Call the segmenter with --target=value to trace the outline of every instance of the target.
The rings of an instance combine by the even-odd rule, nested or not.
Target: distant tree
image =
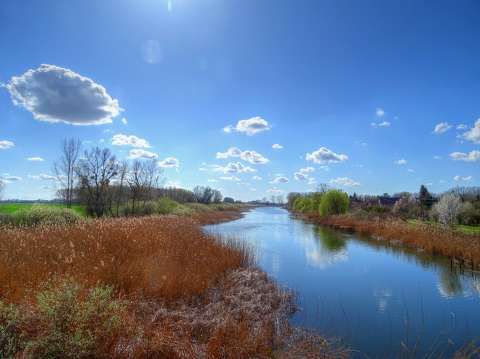
[[[118,165],[118,173],[117,177],[118,181],[114,189],[114,196],[116,216],[118,217],[121,204],[125,202],[127,197],[126,184],[129,166],[128,168],[128,162],[124,161]]]
[[[294,204],[297,198],[301,197],[303,195],[300,193],[296,192],[292,192],[287,195],[287,204],[288,208],[293,209]]]
[[[446,225],[452,225],[457,223],[458,216],[460,212],[461,208],[461,201],[460,197],[456,194],[452,193],[445,193],[440,199],[433,207],[432,213],[437,217],[439,222]]]
[[[413,195],[404,195],[399,198],[396,202],[393,208],[393,213],[401,218],[406,219],[413,218],[417,218],[421,212],[419,203]]]
[[[161,172],[155,160],[144,161],[142,160],[135,160],[132,165],[126,180],[130,190],[130,194],[132,202],[132,214],[135,214],[137,209],[137,205],[139,201],[143,200],[143,205],[145,205],[146,200],[152,198],[152,195],[158,186],[160,180]]]
[[[426,186],[422,185],[421,186],[419,192],[419,199],[421,210],[421,214],[423,218],[425,218],[429,209],[432,207],[434,200],[433,196],[431,195]]]
[[[158,198],[159,197],[165,197],[180,203],[189,203],[196,202],[196,198],[194,193],[192,191],[181,188],[169,187],[165,188],[160,188],[156,190]]]
[[[79,162],[76,171],[79,181],[80,192],[82,193],[88,212],[99,217],[105,215],[108,209],[111,181],[118,173],[118,164],[115,157],[109,149],[101,149],[97,147],[84,152],[84,157]]]
[[[62,187],[58,193],[61,195],[67,207],[71,207],[73,199],[76,177],[76,168],[81,148],[81,144],[80,140],[71,138],[72,139],[64,139],[62,144],[60,157],[54,164],[54,171],[57,181],[60,185]]]
[[[319,211],[322,216],[335,215],[346,213],[348,209],[349,205],[349,198],[348,194],[342,191],[338,190],[330,190],[322,195],[320,203]]]
[[[233,198],[229,197],[225,197],[223,200],[224,203],[231,203],[231,204],[235,203],[235,200]]]
[[[202,186],[196,186],[193,190],[196,200],[198,203],[207,204],[211,203],[213,200],[215,193],[213,189],[207,186],[208,187]]]
[[[213,191],[213,195],[212,202],[215,203],[221,203],[223,198],[223,196],[221,192],[217,190],[215,190]]]

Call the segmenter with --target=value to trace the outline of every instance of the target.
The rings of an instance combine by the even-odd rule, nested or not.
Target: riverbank
[[[411,223],[397,218],[376,216],[358,216],[354,214],[349,214],[323,217],[315,214],[294,214],[298,217],[311,222],[336,229],[354,232],[364,235],[372,236],[378,240],[387,241],[391,243],[400,243],[407,246],[421,250],[434,255],[443,255],[451,258],[454,263],[469,269],[480,270],[480,235],[463,233],[445,226],[420,222]]]
[[[217,211],[192,219],[176,216],[155,216],[88,220],[70,224],[39,225],[35,227],[9,228],[0,231],[0,356],[28,355],[36,357],[211,358],[270,358],[275,355],[284,358],[296,358],[315,347],[313,358],[335,358],[344,356],[343,352],[332,349],[328,341],[289,326],[288,319],[295,307],[293,294],[277,286],[272,279],[255,267],[251,253],[243,243],[206,234],[198,224],[242,216],[242,210]]]

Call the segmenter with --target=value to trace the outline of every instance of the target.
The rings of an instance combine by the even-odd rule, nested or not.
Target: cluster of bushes
[[[349,207],[349,197],[347,193],[339,190],[329,190],[325,192],[315,192],[296,196],[292,206],[294,211],[307,214],[311,213],[320,214],[321,216],[336,215],[346,213]]]
[[[52,282],[47,284],[43,290],[39,291],[33,304],[25,305],[6,304],[0,300],[0,358],[12,358],[23,352],[27,357],[46,358],[74,358],[103,357],[113,354],[113,344],[115,339],[122,334],[124,324],[122,320],[126,312],[124,304],[114,297],[112,288],[108,286],[100,286],[87,290],[70,279],[66,279],[56,283]]]
[[[82,220],[82,217],[75,211],[71,209],[39,206],[33,206],[32,208],[22,209],[12,213],[0,213],[0,226],[34,226],[44,224],[49,224],[64,225],[77,223]]]

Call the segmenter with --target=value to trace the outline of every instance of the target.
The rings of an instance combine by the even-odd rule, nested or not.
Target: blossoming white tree
[[[437,216],[440,223],[447,225],[451,225],[455,224],[462,205],[460,197],[454,193],[445,193],[440,199],[433,207],[433,213]]]

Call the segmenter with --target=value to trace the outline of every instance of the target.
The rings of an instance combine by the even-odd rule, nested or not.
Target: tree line
[[[136,159],[130,162],[117,160],[116,156],[107,148],[93,147],[82,152],[80,140],[74,139],[65,139],[62,144],[60,156],[54,164],[54,171],[59,187],[57,194],[67,207],[71,207],[73,203],[84,204],[87,214],[98,217],[106,215],[124,215],[141,213],[149,202],[165,197],[180,203],[196,202],[205,204],[222,202],[223,197],[221,192],[206,186],[197,186],[192,191],[176,188],[163,188],[165,180],[163,170],[154,159]]]

